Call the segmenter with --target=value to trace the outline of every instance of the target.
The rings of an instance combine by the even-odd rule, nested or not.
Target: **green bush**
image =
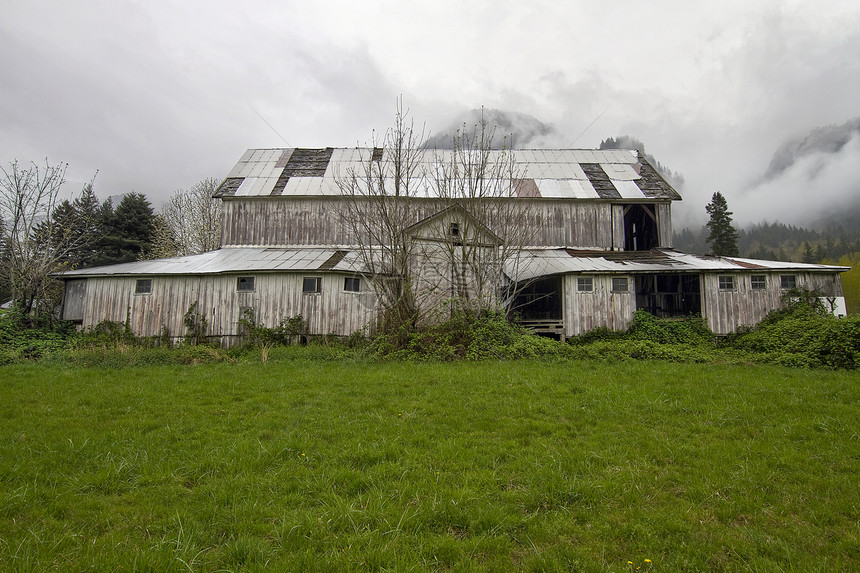
[[[569,347],[552,340],[537,336],[509,322],[501,312],[488,312],[477,316],[466,313],[458,313],[449,320],[408,335],[405,347],[399,349],[396,342],[403,337],[381,334],[374,338],[369,345],[370,351],[379,357],[395,359],[445,361],[460,360],[507,359],[554,356],[569,354]]]
[[[701,345],[713,345],[716,336],[709,329],[705,320],[699,316],[692,316],[682,319],[661,319],[643,310],[639,310],[634,313],[633,320],[627,332],[627,337],[636,340],[645,340],[657,343],[666,344]]]
[[[0,364],[6,364],[26,360],[38,359],[50,354],[62,351],[73,341],[76,335],[73,325],[67,322],[55,321],[41,321],[35,324],[26,319],[17,307],[0,310]]]
[[[308,329],[307,321],[300,314],[295,316],[283,318],[276,327],[270,328],[263,326],[256,321],[253,309],[243,309],[239,324],[243,331],[245,344],[254,347],[289,345],[300,341],[307,335]]]
[[[795,367],[841,369],[856,369],[860,364],[860,317],[855,315],[840,319],[820,312],[813,306],[796,304],[793,308],[776,311],[756,327],[732,338],[731,345],[738,349],[757,354],[761,361]]]

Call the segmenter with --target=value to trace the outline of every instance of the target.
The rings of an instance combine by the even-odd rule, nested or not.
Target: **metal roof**
[[[668,249],[656,249],[648,251],[580,251],[565,249],[529,249],[507,263],[506,273],[519,281],[550,275],[571,273],[576,274],[611,274],[716,272],[787,271],[810,272],[846,272],[850,267],[710,256],[688,254]]]
[[[358,261],[357,253],[333,248],[240,248],[225,248],[196,255],[133,262],[68,271],[58,274],[63,278],[107,276],[178,275],[200,275],[249,272],[325,271],[346,272],[360,272],[361,266]]]
[[[680,196],[636,150],[550,149],[517,149],[508,151],[494,150],[489,152],[491,162],[501,158],[504,153],[510,155],[518,171],[518,189],[529,189],[528,197],[558,199],[613,200],[680,200]],[[216,197],[333,196],[342,194],[337,182],[351,173],[362,174],[367,162],[379,157],[383,161],[389,160],[389,151],[376,148],[326,148],[322,149],[279,148],[247,150],[216,191]],[[455,152],[451,150],[416,150],[420,176],[411,182],[417,197],[439,197],[432,174],[439,166],[452,160]]]
[[[848,271],[850,267],[685,254],[669,249],[656,249],[648,251],[579,251],[567,249],[527,249],[519,257],[510,259],[506,268],[507,275],[521,281],[554,274],[579,273],[600,274],[604,273],[625,274],[664,272],[726,272],[777,271],[838,272]],[[351,273],[364,272],[358,252],[350,249],[297,247],[293,248],[238,247],[221,249],[197,255],[126,263],[68,271],[57,274],[64,279],[104,276],[199,275],[254,272],[317,272],[326,271]]]

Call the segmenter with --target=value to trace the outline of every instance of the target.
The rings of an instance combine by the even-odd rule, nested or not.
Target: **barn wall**
[[[348,335],[372,322],[375,317],[375,296],[363,279],[362,292],[343,292],[345,273],[272,273],[241,276],[255,276],[255,290],[251,292],[237,292],[237,275],[181,276],[152,276],[152,292],[148,294],[134,294],[136,277],[101,277],[88,279],[87,296],[84,303],[83,327],[93,326],[104,319],[123,323],[128,316],[133,333],[138,336],[150,337],[159,335],[164,326],[174,338],[185,335],[184,315],[193,302],[197,302],[197,309],[208,321],[207,335],[220,338],[237,336],[241,309],[246,307],[253,308],[257,322],[268,327],[274,327],[284,318],[301,314],[308,322],[310,334]],[[302,294],[302,279],[306,276],[317,276],[322,279],[320,293]]]
[[[624,224],[624,211],[625,205],[621,204],[613,204],[611,207],[611,231],[610,235],[611,245],[613,250],[624,250],[625,245]]]
[[[673,241],[673,232],[671,216],[671,204],[667,202],[665,203],[659,203],[655,205],[655,211],[658,227],[659,247],[672,247]]]
[[[341,221],[338,204],[341,200],[333,197],[306,198],[237,200],[224,201],[224,217],[222,223],[222,246],[327,245],[348,245],[357,243],[346,225]],[[523,224],[533,231],[525,242],[531,245],[561,246],[592,249],[608,249],[623,244],[623,216],[619,224],[612,215],[614,206],[606,202],[541,200],[524,203]],[[427,201],[417,204],[414,223],[439,211],[438,202]],[[622,237],[618,238],[619,226]]]
[[[77,321],[82,321],[84,316],[84,301],[86,300],[87,284],[87,279],[78,279],[76,280],[70,280],[66,282],[63,300],[62,316],[62,320]]]
[[[563,287],[564,291],[564,308],[565,336],[573,336],[584,333],[599,327],[605,327],[615,330],[622,330],[627,328],[636,309],[635,294],[635,282],[633,276],[628,276],[628,293],[611,293],[612,276],[608,275],[564,275]],[[593,279],[594,290],[590,292],[577,292],[577,277],[589,277]]]
[[[797,287],[815,290],[826,296],[842,296],[842,288],[837,273],[764,272],[749,272],[747,273],[702,273],[703,305],[703,316],[707,319],[709,327],[717,334],[728,334],[735,331],[741,326],[751,326],[760,322],[772,310],[782,306],[782,298],[786,291],[781,289],[780,275],[795,275]],[[751,279],[753,275],[767,275],[767,289],[755,290],[751,288]],[[731,290],[719,290],[719,276],[733,276],[735,288]]]

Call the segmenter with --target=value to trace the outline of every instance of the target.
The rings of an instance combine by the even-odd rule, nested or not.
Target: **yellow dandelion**
[[[628,560],[628,562],[626,562],[630,565],[633,565],[633,562]]]
[[[645,564],[646,563],[649,563],[649,565],[652,561],[649,559],[648,558],[644,559]]]

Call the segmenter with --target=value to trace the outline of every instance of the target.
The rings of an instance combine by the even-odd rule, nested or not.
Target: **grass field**
[[[111,368],[24,364],[0,367],[0,571],[85,570],[202,571],[225,570],[684,571],[860,571],[860,373],[648,362],[531,361],[425,364],[273,359],[269,362]]]

